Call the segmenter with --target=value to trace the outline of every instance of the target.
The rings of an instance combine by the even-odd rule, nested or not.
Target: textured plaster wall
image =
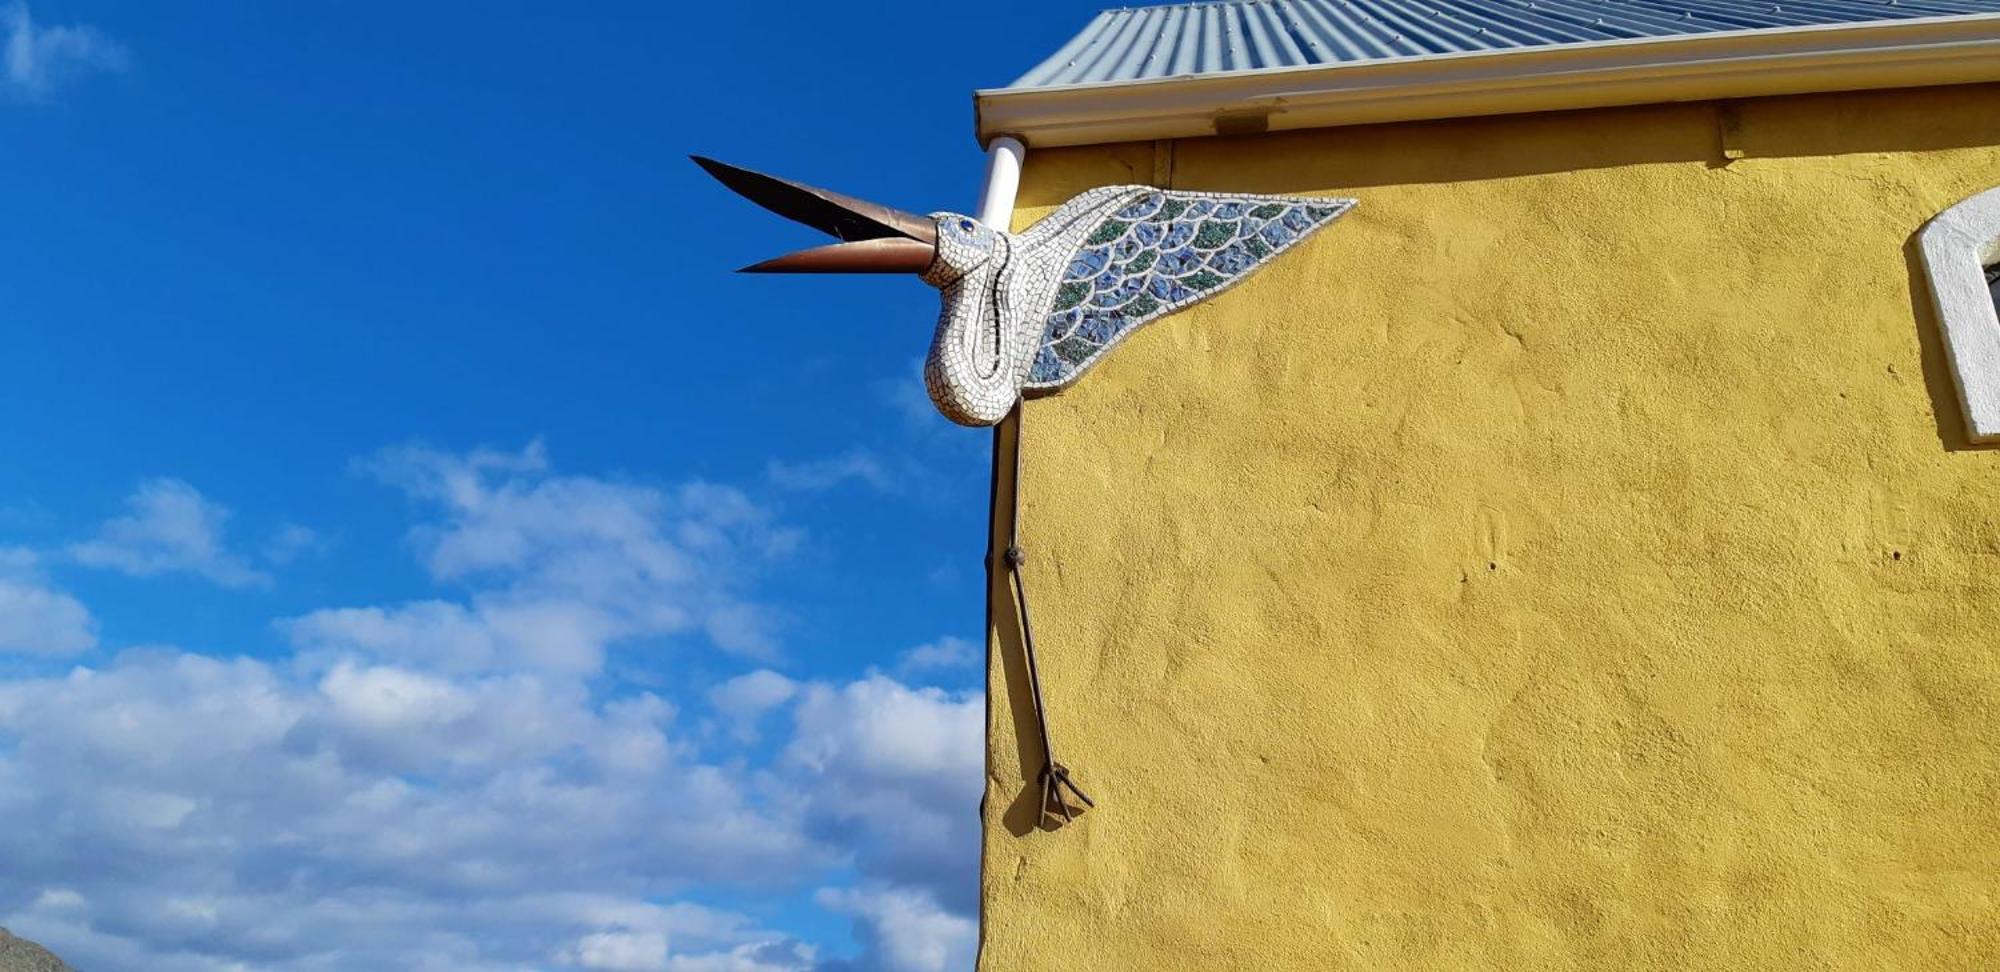
[[[984,969],[2000,968],[2000,453],[1968,448],[1910,241],[1929,215],[2000,180],[2000,86],[1601,111],[1031,153],[1021,224],[1084,188],[1167,176],[1180,188],[1356,195],[1357,210],[1234,291],[1143,331],[1069,392],[1027,406],[1021,530],[1059,756],[1101,805],[1068,827],[1034,827],[1034,743],[1013,614],[996,590],[985,861]]]

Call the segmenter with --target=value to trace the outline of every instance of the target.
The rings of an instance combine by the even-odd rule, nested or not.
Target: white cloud
[[[981,693],[949,693],[937,688],[914,688],[876,673],[845,685],[813,684],[802,691],[794,709],[794,733],[779,762],[790,780],[809,797],[805,811],[807,831],[832,844],[853,849],[855,866],[868,878],[923,889],[960,914],[976,908],[979,799],[983,780],[984,701]]]
[[[97,625],[87,608],[74,597],[51,586],[37,568],[38,558],[30,551],[20,548],[0,548],[0,653],[13,652],[46,655],[70,655],[89,650],[97,645]]]
[[[924,368],[924,356],[916,356],[908,360],[902,375],[874,381],[872,387],[880,401],[892,410],[910,430],[934,432],[951,428],[950,424],[928,398],[923,374]]]
[[[712,688],[708,694],[710,704],[723,719],[729,723],[737,738],[747,741],[757,737],[756,726],[767,714],[795,697],[800,689],[797,682],[769,669],[760,669],[728,680]]]
[[[785,756],[751,772],[703,761],[672,736],[672,707],[643,694],[596,702],[581,686],[521,676],[440,677],[350,663],[315,674],[251,659],[220,659],[163,649],[123,654],[102,670],[80,668],[65,676],[0,682],[0,915],[0,923],[47,944],[79,968],[232,969],[518,968],[544,961],[581,969],[800,970],[815,967],[811,949],[736,914],[658,899],[693,884],[751,886],[810,881],[843,861],[866,877],[862,891],[825,890],[821,904],[854,917],[883,970],[964,968],[976,850],[980,701],[873,677],[852,683],[799,686]]]
[[[978,661],[977,649],[973,643],[965,639],[947,635],[934,641],[911,648],[902,655],[898,663],[898,670],[907,673],[970,667]]]
[[[573,945],[559,954],[558,958],[563,964],[588,969],[612,972],[666,972],[668,959],[667,937],[656,932],[639,932],[618,930],[591,933],[583,936]]]
[[[104,665],[53,677],[0,678],[0,924],[49,945],[77,967],[168,972],[589,969],[682,972],[791,972],[847,966],[744,915],[674,900],[695,888],[803,896],[835,875],[856,875],[857,888],[826,890],[817,900],[855,921],[868,969],[962,968],[975,904],[983,706],[980,696],[908,685],[882,674],[850,682],[804,681],[764,667],[715,683],[641,690],[606,675],[605,652],[645,638],[708,633],[765,612],[749,595],[761,569],[797,539],[739,491],[705,484],[666,488],[554,473],[538,444],[515,453],[401,450],[371,459],[370,470],[419,501],[414,551],[449,597],[309,612],[282,625],[292,657],[217,658],[171,648],[124,651]],[[778,744],[708,730],[719,722],[765,727]],[[32,577],[32,556],[12,553],[13,574]],[[691,720],[663,695],[691,699]]]
[[[797,716],[799,734],[788,751],[789,759],[812,770],[870,783],[894,779],[949,779],[968,766],[976,771],[982,756],[960,744],[966,739],[980,736],[984,712],[972,696],[956,696],[936,688],[913,689],[880,674],[841,686],[814,684],[805,691]]]
[[[163,478],[144,481],[126,501],[129,513],[104,522],[94,539],[71,545],[69,555],[78,563],[143,577],[172,572],[194,573],[228,588],[269,584],[269,576],[250,567],[243,558],[227,549],[223,532],[230,513],[226,508],[209,500],[188,483],[177,479]]]
[[[322,651],[360,651],[460,670],[521,667],[589,673],[601,667],[606,651],[618,643],[699,631],[724,650],[751,657],[770,658],[776,647],[772,613],[738,593],[762,564],[789,552],[798,538],[737,490],[700,482],[668,488],[549,473],[546,451],[538,441],[515,453],[482,450],[456,455],[414,445],[385,451],[360,464],[362,470],[426,503],[439,518],[412,531],[411,539],[434,579],[476,587],[464,603],[429,600],[395,606],[327,609],[289,621],[285,628],[299,647]]]
[[[885,470],[881,461],[869,451],[857,448],[837,456],[799,463],[772,461],[767,468],[767,474],[773,483],[782,488],[803,491],[818,491],[830,489],[851,482],[857,482],[883,492],[893,492],[898,487],[895,479]]]
[[[264,544],[262,552],[267,561],[280,566],[291,563],[306,554],[320,552],[327,548],[328,541],[311,528],[295,523],[288,523],[281,526]]]
[[[33,907],[37,909],[62,910],[71,910],[83,908],[85,902],[81,895],[71,890],[59,888],[53,888],[44,891],[36,900]]]
[[[854,915],[863,921],[861,937],[867,949],[860,964],[887,972],[948,972],[973,968],[977,942],[977,925],[972,919],[944,910],[925,892],[903,889],[868,888],[864,889],[825,889],[817,897],[824,907]]]
[[[501,667],[503,653],[518,650],[501,644],[493,626],[465,605],[433,600],[412,602],[391,608],[369,607],[321,609],[279,625],[302,651],[334,655],[354,653],[381,658],[420,660],[429,667],[449,671],[478,671]],[[578,667],[594,669],[594,660]]]
[[[641,695],[596,702],[582,688],[518,677],[445,681],[401,671],[342,666],[315,678],[260,662],[159,650],[124,655],[102,670],[79,669],[63,677],[0,682],[0,855],[0,922],[49,945],[78,967],[227,969],[416,968],[430,954],[438,968],[521,967],[598,934],[597,959],[616,954],[616,935],[660,936],[689,957],[782,938],[727,913],[662,909],[648,898],[696,883],[819,871],[830,852],[803,835],[783,807],[770,807],[738,777],[693,758],[666,736],[671,708]],[[38,902],[6,915],[5,902]]]
[[[463,719],[473,711],[474,702],[469,693],[442,679],[389,667],[361,668],[343,661],[319,681],[319,690],[330,702],[336,714],[357,725],[378,731],[418,730]]]
[[[68,79],[95,71],[124,70],[130,58],[123,47],[90,27],[81,25],[43,27],[35,23],[26,2],[13,2],[0,7],[0,77],[4,77],[4,93],[21,100],[40,100]]]

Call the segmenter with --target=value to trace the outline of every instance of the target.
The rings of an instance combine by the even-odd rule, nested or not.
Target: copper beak
[[[741,268],[740,273],[924,273],[932,263],[936,252],[934,244],[899,238],[884,238],[823,246],[797,251]]]
[[[930,218],[697,156],[690,158],[728,188],[774,213],[825,232],[844,242],[790,253],[743,268],[743,273],[923,273],[935,257],[936,227]]]

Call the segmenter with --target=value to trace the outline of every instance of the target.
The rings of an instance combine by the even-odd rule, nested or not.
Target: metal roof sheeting
[[[1011,89],[1132,81],[1538,47],[1716,33],[2000,13],[1999,0],[1446,0],[1231,0],[1105,11],[1051,57],[1007,86]]]

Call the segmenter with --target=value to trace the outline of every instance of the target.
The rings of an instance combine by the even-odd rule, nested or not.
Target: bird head
[[[772,212],[822,231],[842,242],[789,253],[742,268],[744,273],[913,273],[926,275],[947,247],[957,251],[960,235],[945,229],[945,214],[922,216],[693,155],[692,159],[725,186]],[[952,216],[952,225],[965,218]]]
[[[1011,408],[1018,395],[1022,335],[1001,325],[996,287],[1008,263],[1015,239],[970,217],[946,211],[922,216],[696,156],[692,159],[724,185],[766,209],[829,234],[841,242],[789,253],[741,269],[753,273],[915,273],[942,293],[941,315],[925,365],[926,385],[945,416],[962,424],[994,424]]]
[[[940,212],[931,214],[937,229],[934,260],[924,273],[924,279],[934,286],[942,288],[1004,257],[1005,235],[969,217],[954,213]]]

